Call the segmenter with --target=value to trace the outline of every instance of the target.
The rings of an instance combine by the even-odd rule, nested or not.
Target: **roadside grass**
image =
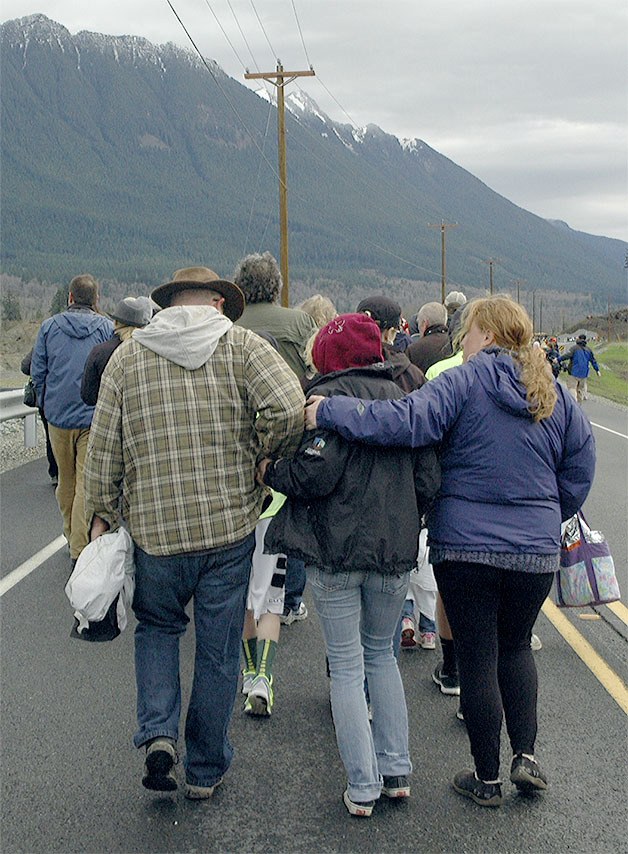
[[[596,359],[600,367],[601,373],[600,379],[593,371],[589,376],[589,388],[592,393],[621,404],[628,405],[628,342],[619,342],[600,347],[595,353]]]

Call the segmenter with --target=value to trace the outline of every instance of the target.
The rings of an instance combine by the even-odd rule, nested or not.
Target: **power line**
[[[295,4],[294,0],[292,0],[292,6],[297,26],[305,54],[306,60],[310,68],[312,68],[312,64],[310,61],[304,39],[301,27],[297,13]]]
[[[239,63],[240,63],[244,69],[245,65],[232,42],[210,3],[209,0],[204,0],[207,6],[211,12],[214,17],[224,36],[234,53]]]
[[[262,163],[261,157],[258,162],[258,166],[255,185],[247,227],[244,244],[244,250],[243,255],[246,255],[246,248],[247,250],[249,236],[252,224],[253,216],[259,185]],[[269,102],[269,107],[267,117],[266,127],[262,145],[264,149],[268,134],[270,123],[270,118],[272,110],[272,102]]]
[[[274,58],[277,59],[277,54],[274,49],[270,41],[263,24],[255,6],[253,0],[250,0],[251,5],[264,35],[272,53]]]
[[[231,0],[227,0],[228,5],[231,11],[233,17],[248,50],[254,65],[258,71],[260,70],[255,58],[252,50],[242,28],[231,3]]]
[[[317,74],[317,80],[336,104],[347,117],[355,130],[359,129],[359,126],[354,120],[351,116],[344,108],[328,88]]]
[[[218,78],[203,56],[191,35],[170,0],[166,0],[171,9],[206,69],[210,74],[238,120],[248,135],[274,176],[279,180],[279,176],[272,164],[265,155],[257,140],[244,121],[226,92],[219,82]]]

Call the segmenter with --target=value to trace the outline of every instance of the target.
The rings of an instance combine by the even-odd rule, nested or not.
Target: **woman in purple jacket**
[[[455,790],[483,806],[498,806],[502,801],[499,762],[500,731],[504,715],[513,753],[510,780],[526,794],[546,789],[548,783],[534,756],[537,722],[537,674],[530,648],[530,633],[558,566],[561,522],[577,512],[587,496],[594,476],[595,449],[591,426],[567,391],[554,381],[543,351],[532,348],[532,324],[525,310],[508,298],[493,297],[469,303],[463,322],[464,365],[447,372],[401,400],[369,401],[343,397],[312,397],[306,410],[306,425],[337,429],[345,438],[383,445],[441,446],[442,485],[427,519],[434,571],[456,641],[463,711],[476,771],[461,771],[453,780]]]

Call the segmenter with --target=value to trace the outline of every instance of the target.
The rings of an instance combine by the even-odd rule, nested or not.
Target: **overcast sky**
[[[628,240],[627,167],[626,31],[628,16],[627,0],[385,0],[170,0],[204,55],[215,59],[227,73],[241,81],[245,66],[270,72],[279,58],[286,69],[305,70],[311,62],[318,77],[297,82],[333,119],[362,126],[371,122],[398,136],[420,138],[515,203],[543,217],[565,220],[574,229]],[[139,35],[159,44],[170,41],[190,47],[188,39],[166,0],[2,0],[2,21],[41,12],[76,33],[82,29],[116,35]]]

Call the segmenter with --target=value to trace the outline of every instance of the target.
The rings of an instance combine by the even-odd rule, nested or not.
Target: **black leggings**
[[[461,704],[478,777],[484,780],[496,780],[499,776],[499,756],[501,723],[504,715],[513,753],[534,753],[537,728],[537,673],[530,646],[531,631],[540,609],[551,588],[554,573],[534,573],[505,569],[479,564],[448,561],[434,566],[436,580],[452,630],[458,663],[461,693]]]

